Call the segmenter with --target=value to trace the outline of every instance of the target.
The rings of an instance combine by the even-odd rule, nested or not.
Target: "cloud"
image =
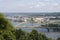
[[[39,7],[41,5],[38,4],[34,7]]]
[[[46,3],[40,2],[38,3],[42,6],[46,6]]]
[[[34,8],[32,6],[28,8]]]
[[[34,11],[32,12],[37,11],[35,12],[42,11],[60,11],[60,1],[54,0],[0,0],[0,11],[4,12],[2,11],[6,12],[17,11],[15,12],[21,11],[19,12],[24,12],[27,11],[25,12],[30,11],[30,12]]]

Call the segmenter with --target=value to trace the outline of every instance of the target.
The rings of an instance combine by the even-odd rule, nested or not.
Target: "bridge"
[[[24,22],[23,23],[20,23],[16,25],[16,28],[19,29],[19,28],[42,28],[43,30],[44,28],[48,30],[48,33],[50,30],[56,30],[57,31],[59,29],[60,30],[60,27],[45,27],[40,25],[40,26],[34,26],[33,24],[32,26],[25,26],[25,25],[22,25],[22,24],[24,24]],[[21,25],[20,25],[21,24]],[[21,25],[22,25],[22,26]]]

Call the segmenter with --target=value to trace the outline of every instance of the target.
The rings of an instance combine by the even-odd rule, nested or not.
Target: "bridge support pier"
[[[51,29],[47,28],[47,31],[50,32],[50,30]]]

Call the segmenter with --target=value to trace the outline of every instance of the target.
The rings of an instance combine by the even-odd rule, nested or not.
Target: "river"
[[[60,32],[51,32],[53,31],[47,32],[49,31],[45,28],[21,28],[22,30],[30,32],[34,29],[35,30],[36,30],[41,33],[45,35],[50,38],[52,38],[52,40],[55,40],[60,37]],[[11,23],[15,26],[17,26],[15,25],[20,23],[14,22]],[[24,25],[25,25],[25,24],[24,23]],[[30,25],[31,25],[31,24],[30,23]],[[21,25],[19,25],[19,26],[20,26]]]

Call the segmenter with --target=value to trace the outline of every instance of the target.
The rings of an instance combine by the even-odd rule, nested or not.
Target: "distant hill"
[[[24,16],[22,15],[34,16],[60,16],[60,12],[55,12],[53,13],[4,13],[4,15],[7,15],[10,16],[8,15],[12,16],[20,15]]]

